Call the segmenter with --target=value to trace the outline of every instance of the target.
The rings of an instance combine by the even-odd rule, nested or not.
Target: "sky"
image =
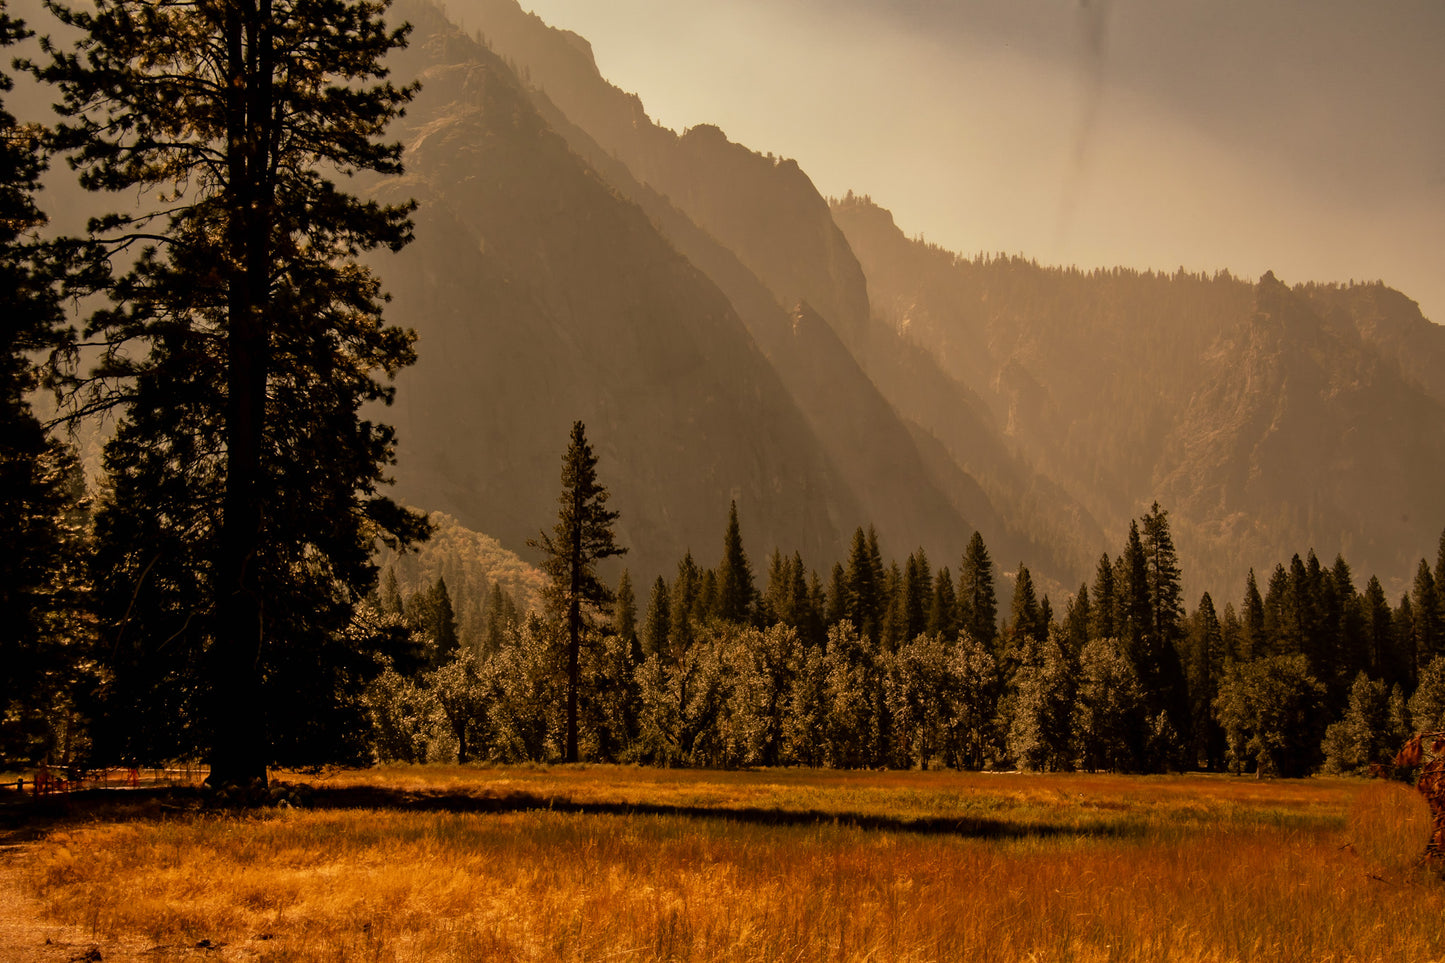
[[[1272,269],[1285,282],[1383,280],[1418,301],[1427,318],[1445,323],[1445,56],[1445,3],[1435,0],[879,0],[520,0],[547,22],[588,38],[603,76],[640,97],[653,120],[678,131],[707,122],[756,151],[796,158],[824,195],[866,194],[891,211],[902,230],[961,253],[1018,253],[1043,263],[1230,272],[1253,279]]]

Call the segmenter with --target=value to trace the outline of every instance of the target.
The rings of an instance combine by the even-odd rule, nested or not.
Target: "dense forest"
[[[1445,591],[1445,533],[1435,567],[1421,559],[1411,590],[1392,605],[1374,575],[1361,587],[1343,557],[1325,567],[1312,551],[1280,564],[1262,580],[1248,571],[1240,597],[1218,606],[1207,592],[1188,609],[1166,511],[1157,505],[1131,525],[1117,555],[1100,557],[1095,577],[1057,604],[1039,592],[1025,563],[1003,573],[977,532],[961,551],[955,568],[933,565],[923,550],[885,563],[874,530],[856,529],[848,556],[821,576],[798,555],[773,550],[764,572],[755,577],[733,505],[714,567],[684,555],[673,578],[637,588],[625,570],[607,604],[595,607],[580,665],[582,758],[666,765],[1004,768],[1151,772],[1195,769],[1295,776],[1319,770],[1356,773],[1389,761],[1411,732],[1445,726]],[[393,596],[367,603],[410,632],[414,651],[427,653],[411,670],[388,668],[364,697],[379,760],[473,759],[550,761],[562,758],[564,636],[549,608],[504,616],[481,643],[464,647],[423,591],[410,603]]]
[[[1261,548],[1286,531],[1345,530],[1385,557],[1438,506],[1439,419],[1415,418],[1404,433],[1354,431],[1379,413],[1439,410],[1434,332],[1408,327],[1389,290],[1120,272],[1046,272],[1018,259],[968,261],[894,235],[862,198],[828,206],[795,164],[747,152],[714,128],[621,135],[606,92],[588,133],[494,52],[414,2],[422,43],[383,21],[384,4],[138,5],[114,1],[52,12],[66,41],[41,43],[0,5],[0,43],[33,55],[21,68],[58,103],[44,123],[0,113],[0,539],[0,756],[4,767],[136,765],[202,758],[218,784],[264,783],[268,766],[404,760],[617,760],[664,765],[1253,771],[1290,776],[1382,762],[1408,732],[1445,723],[1445,536],[1435,564],[1361,585],[1342,555],[1326,566],[1310,550],[1268,570],[1240,566],[1243,590],[1220,609],[1207,592],[1190,608],[1170,514],[1158,504],[1129,521],[1143,486],[1227,513],[1210,537]],[[1102,402],[1119,418],[1090,422],[1098,393],[1057,359],[1118,334],[1118,317],[1149,336],[1114,352],[1136,379]],[[1376,515],[1410,514],[1376,545],[1346,483],[1295,501],[1286,481],[1307,472],[1392,485]],[[57,238],[38,202],[48,165],[63,157],[89,202],[87,230]],[[501,543],[441,511],[428,516],[386,493],[393,472],[412,503],[504,519]],[[719,560],[711,567],[681,547],[731,500]],[[545,528],[557,440],[549,428],[564,413],[573,426],[554,526]],[[66,428],[106,425],[98,480],[88,480]],[[400,390],[421,446],[409,461],[382,415]],[[652,582],[603,584],[595,564],[622,554]],[[1103,539],[1101,519],[1126,520],[1076,591],[1063,584]],[[407,157],[386,131],[418,97],[418,75],[433,93],[409,119]],[[742,519],[765,521],[766,573],[744,551]],[[458,327],[418,335],[403,324],[428,309]],[[1192,341],[1153,322],[1190,305]],[[597,413],[604,447],[594,453],[578,415]],[[502,550],[528,536],[541,571]],[[961,328],[948,300],[993,313]],[[476,432],[437,415],[486,411]],[[1259,521],[1290,503],[1300,516],[1282,528]],[[1184,383],[1198,352],[1213,360],[1202,381]],[[1176,446],[1176,475],[1145,458]],[[613,509],[598,473],[623,477]],[[1093,488],[1056,483],[1075,464]],[[55,419],[35,410],[42,389],[55,398]],[[899,561],[883,548],[929,541]]]

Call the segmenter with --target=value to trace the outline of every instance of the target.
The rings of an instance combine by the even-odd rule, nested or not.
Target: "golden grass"
[[[406,792],[463,794],[522,807],[491,812],[419,812],[392,808],[292,810],[244,816],[188,815],[97,822],[52,833],[41,845],[32,881],[56,916],[107,937],[137,933],[161,946],[225,943],[222,957],[300,960],[1073,960],[1077,961],[1432,960],[1445,958],[1445,886],[1415,868],[1429,826],[1423,803],[1405,786],[1337,780],[1261,782],[1221,777],[1123,777],[789,771],[726,773],[567,766],[551,770],[398,769],[339,774],[319,790],[383,784]]]

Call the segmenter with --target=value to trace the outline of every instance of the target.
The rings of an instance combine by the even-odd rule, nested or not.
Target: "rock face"
[[[1287,288],[1271,277],[1254,286],[1230,277],[1051,270],[1016,259],[967,260],[906,237],[886,211],[859,197],[827,202],[796,163],[754,153],[708,125],[679,134],[651,124],[640,102],[600,77],[585,39],[550,28],[509,0],[477,0],[457,11],[473,40],[423,0],[402,0],[393,12],[415,25],[411,47],[393,59],[398,79],[421,78],[424,89],[396,132],[407,144],[407,175],[377,190],[420,201],[415,244],[381,264],[397,321],[418,330],[420,363],[402,374],[393,419],[401,433],[400,495],[518,548],[554,517],[560,455],[572,420],[586,421],[635,575],[667,574],[688,548],[706,565],[719,548],[729,501],[736,498],[751,553],[800,549],[809,565],[825,571],[857,525],[876,524],[885,554],[899,557],[922,545],[936,564],[954,564],[975,527],[1004,568],[1021,558],[1052,588],[1077,586],[1156,497],[1169,509],[1190,587],[1235,595],[1246,567],[1266,568],[1309,545],[1390,579],[1433,550],[1445,513],[1437,494],[1445,432],[1445,338],[1404,297],[1381,286]]]
[[[1049,269],[1017,259],[966,260],[904,237],[886,213],[862,198],[835,203],[834,214],[868,273],[875,312],[933,354],[954,376],[974,384],[1009,438],[1037,469],[1052,478],[1110,532],[1156,498],[1168,508],[1190,584],[1234,597],[1247,567],[1262,571],[1312,545],[1328,558],[1341,551],[1358,571],[1399,581],[1421,556],[1432,557],[1445,512],[1438,482],[1445,457],[1440,387],[1445,365],[1445,330],[1423,319],[1414,303],[1380,284],[1288,287],[1270,274],[1254,285],[1229,276],[1163,275],[1116,270],[1086,273]]]
[[[555,518],[561,455],[573,420],[586,421],[614,507],[622,512],[619,535],[638,571],[663,571],[691,545],[700,551],[720,541],[730,499],[736,499],[753,535],[826,557],[838,551],[837,526],[860,511],[777,375],[719,289],[662,237],[641,209],[620,197],[542,119],[510,69],[496,56],[452,30],[433,9],[417,6],[404,11],[417,33],[397,73],[419,77],[425,86],[400,132],[407,146],[407,176],[382,188],[387,195],[417,198],[416,242],[384,266],[395,320],[417,330],[419,362],[400,377],[394,419],[402,439],[397,488],[408,501],[446,512],[516,548]]]

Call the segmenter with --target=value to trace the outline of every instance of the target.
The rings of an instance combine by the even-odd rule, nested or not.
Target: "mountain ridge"
[[[568,398],[606,433],[638,419],[621,413],[629,402],[667,397],[682,358],[745,427],[680,433],[661,413],[648,422],[675,461],[707,460],[708,485],[680,485],[679,470],[630,464],[647,460],[639,442],[602,441],[603,459],[630,462],[613,483],[631,540],[658,571],[688,548],[700,552],[714,541],[727,497],[736,496],[754,549],[799,549],[820,570],[837,558],[852,527],[875,523],[888,554],[901,556],[919,545],[935,559],[951,559],[977,527],[1000,559],[1023,559],[1049,591],[1064,592],[1092,575],[1093,563],[1156,498],[1171,510],[1189,586],[1232,595],[1244,573],[1313,546],[1330,555],[1359,546],[1364,567],[1406,572],[1411,551],[1428,552],[1441,508],[1424,492],[1441,442],[1425,416],[1445,391],[1445,343],[1407,298],[1382,286],[1295,285],[1283,341],[1250,336],[1263,288],[1228,275],[1044,268],[1018,258],[968,259],[905,236],[889,213],[862,196],[824,199],[796,162],[754,152],[707,123],[677,133],[650,122],[640,100],[602,79],[585,39],[550,27],[509,0],[479,0],[459,13],[492,47],[484,53],[422,0],[397,5],[433,46],[430,83],[488,56],[510,93],[468,136],[497,142],[459,165],[427,148],[455,117],[460,88],[433,102],[433,129],[409,145],[410,184],[427,183],[454,240],[437,257],[480,246],[480,262],[452,269],[497,288],[505,308],[487,309],[483,290],[464,296],[470,311],[509,314],[537,327],[513,353],[500,382]],[[550,477],[542,447],[495,431],[487,445],[517,464],[512,476],[465,496],[469,475],[453,466],[439,505],[407,491],[409,468],[398,472],[410,500],[451,511],[487,531],[485,502],[503,489]],[[1390,522],[1391,508],[1366,507],[1367,464],[1384,453],[1360,440],[1359,423],[1393,402],[1388,442],[1423,453],[1388,461],[1401,482],[1378,486],[1412,520]],[[598,194],[632,210],[625,233],[592,243],[622,221],[540,179],[577,177],[582,168]],[[644,350],[662,316],[688,317],[689,343],[717,348],[675,356]],[[662,277],[670,308],[624,324],[618,310]],[[549,159],[487,166],[539,139],[551,143]],[[1337,476],[1327,488],[1303,470],[1314,448]],[[536,494],[509,500],[506,514],[549,516]],[[550,354],[559,370],[506,380]],[[783,448],[769,447],[769,412],[782,419]],[[398,293],[399,319],[414,322],[408,291]],[[500,522],[510,542],[527,527],[507,517]],[[628,302],[607,280],[631,274]],[[639,266],[620,256],[620,249],[652,251]],[[502,238],[503,225],[532,232],[526,241]],[[1342,383],[1342,365],[1359,368],[1358,387]],[[1290,445],[1269,431],[1278,408]],[[791,526],[781,515],[810,510],[809,522]],[[760,391],[772,401],[750,407],[740,399]],[[715,498],[709,512],[682,503]],[[774,462],[785,449],[805,464]],[[602,318],[585,317],[595,298]]]

